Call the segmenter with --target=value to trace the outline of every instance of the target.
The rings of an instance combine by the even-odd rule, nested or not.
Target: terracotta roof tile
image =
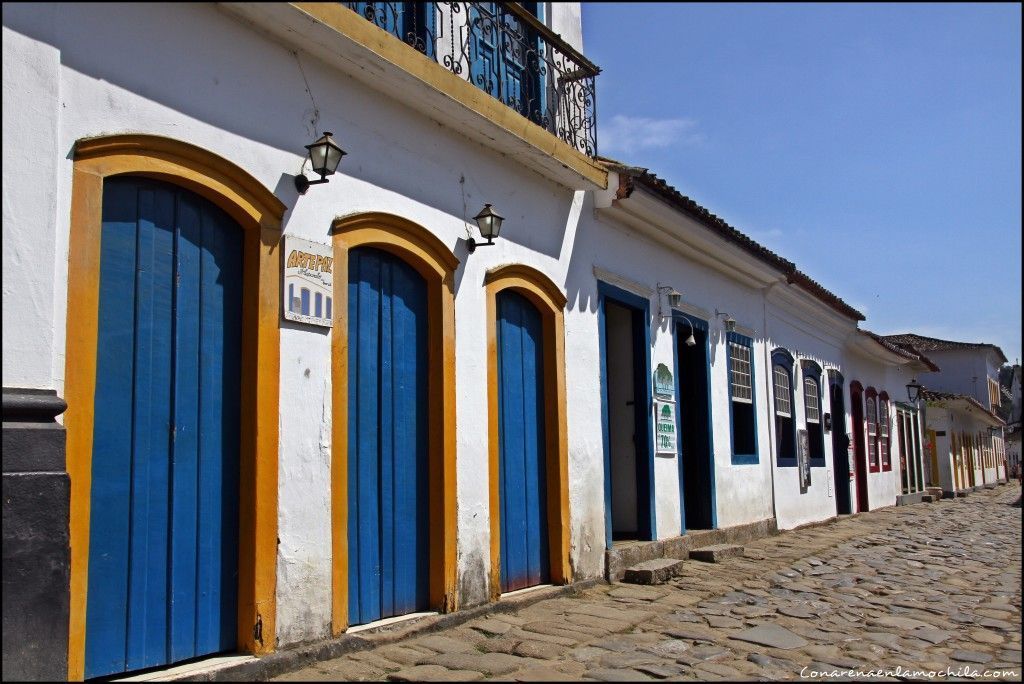
[[[865,316],[798,269],[795,264],[760,244],[676,189],[667,182],[645,168],[630,166],[606,157],[597,157],[607,168],[620,174],[620,185],[616,194],[617,199],[627,199],[637,184],[653,193],[684,214],[692,218],[727,241],[731,242],[755,257],[785,274],[788,282],[799,287],[845,316],[856,321],[865,320]]]
[[[912,358],[916,358],[926,364],[933,373],[942,370],[915,346],[905,342],[898,342],[894,341],[888,336],[882,336],[866,330],[864,331],[883,346],[893,351],[907,355]]]
[[[911,345],[915,348],[924,352],[932,351],[962,350],[988,348],[993,349],[1005,364],[1008,361],[1001,349],[994,344],[979,342],[960,342],[928,337],[910,333],[883,336],[888,340],[897,344],[906,345]]]

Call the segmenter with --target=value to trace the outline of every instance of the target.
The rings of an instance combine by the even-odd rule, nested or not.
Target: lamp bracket
[[[319,180],[310,180],[303,174],[301,173],[295,177],[294,181],[297,192],[301,195],[304,195],[310,186],[315,185],[328,183],[329,179],[322,175]]]
[[[473,254],[478,247],[492,246],[494,245],[493,238],[489,238],[486,242],[478,242],[473,238],[471,237],[467,239],[467,250],[469,254]]]

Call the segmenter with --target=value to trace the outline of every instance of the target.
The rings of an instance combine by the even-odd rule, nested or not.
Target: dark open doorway
[[[677,364],[677,386],[680,433],[680,472],[683,516],[682,523],[683,533],[687,530],[711,529],[715,527],[714,465],[710,413],[708,337],[706,322],[676,313],[675,333]]]
[[[602,362],[604,384],[606,477],[606,507],[607,541],[610,547],[612,540],[652,540],[656,537],[653,500],[653,455],[650,413],[652,383],[649,358],[649,318],[647,300],[602,283]]]
[[[850,440],[845,427],[845,412],[844,381],[843,376],[834,370],[829,370],[828,374],[829,378],[834,484],[836,494],[837,514],[849,514],[853,513],[849,482],[849,446]]]

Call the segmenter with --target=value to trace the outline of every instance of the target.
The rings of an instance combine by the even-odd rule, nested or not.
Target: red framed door
[[[863,390],[860,384],[855,382],[851,386],[851,412],[853,425],[855,482],[857,509],[858,513],[869,510],[868,499],[867,470],[864,424]]]

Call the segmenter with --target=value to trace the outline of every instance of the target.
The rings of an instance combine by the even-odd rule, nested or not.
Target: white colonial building
[[[888,335],[885,339],[903,348],[927,354],[939,367],[918,376],[919,381],[926,389],[929,459],[939,473],[938,485],[949,495],[989,486],[1007,480],[1007,461],[1003,433],[1005,422],[996,413],[1002,401],[1000,386],[1000,369],[1007,360],[1001,349],[993,344],[950,341],[913,334]]]
[[[630,562],[679,553],[724,531],[737,540],[887,505],[923,488],[917,407],[901,404],[907,383],[928,361],[857,328],[862,315],[796,268],[650,173],[596,155],[595,67],[584,54],[579,3],[377,3],[5,4],[3,10],[3,331],[5,559],[4,626],[4,678],[82,680],[229,652],[259,655],[407,615],[462,610],[524,588],[602,578],[617,580]],[[32,538],[17,532],[32,519]]]

